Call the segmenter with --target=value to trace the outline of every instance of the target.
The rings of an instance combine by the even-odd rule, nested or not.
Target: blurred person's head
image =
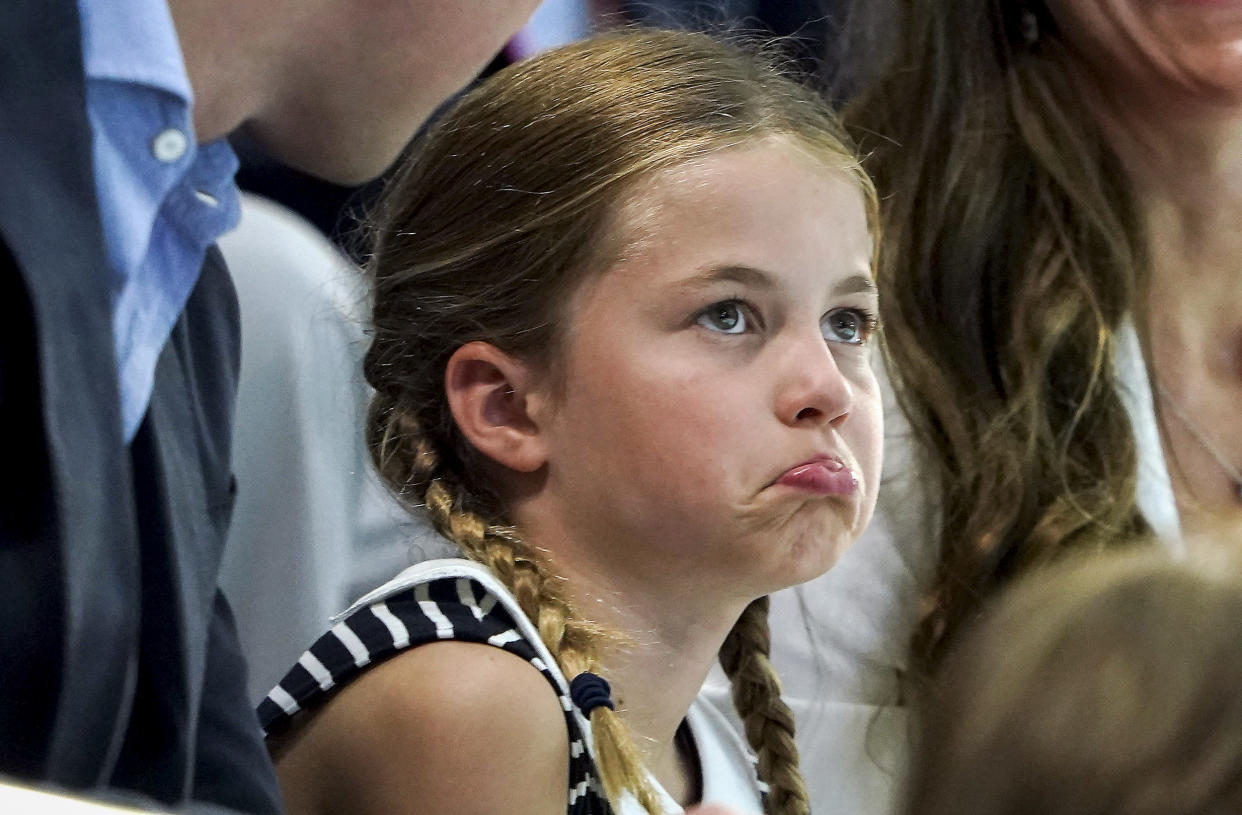
[[[1236,138],[1230,128],[1242,118],[1242,3],[1196,0],[912,0],[903,3],[867,0],[854,6],[855,72],[870,80],[846,112],[880,192],[886,247],[880,266],[885,336],[895,390],[921,448],[928,503],[938,511],[929,535],[941,558],[911,643],[914,674],[932,671],[954,633],[988,595],[1016,576],[1070,551],[1120,547],[1149,530],[1138,504],[1138,448],[1123,386],[1145,390],[1151,373],[1158,396],[1180,376],[1182,396],[1193,389],[1198,426],[1225,426],[1234,416],[1234,325],[1215,316],[1232,307],[1223,283],[1225,302],[1191,299],[1202,287],[1194,276],[1241,260],[1225,241],[1196,259],[1194,230],[1229,235],[1228,214],[1219,215],[1223,229],[1172,219],[1169,201],[1177,199],[1182,212],[1215,213],[1218,192],[1236,187]],[[1237,486],[1227,445],[1223,454],[1163,396],[1156,412],[1183,527],[1237,512]],[[1152,236],[1153,224],[1164,224],[1160,242]],[[1220,346],[1209,356],[1193,344]],[[1157,264],[1162,288],[1152,293]]]
[[[267,0],[260,2],[229,0],[169,0],[195,96],[195,124],[200,140],[215,139],[240,126],[276,158],[291,167],[339,184],[358,184],[381,173],[439,105],[470,82],[535,10],[538,0]]]
[[[1219,815],[1242,812],[1242,564],[1237,532],[1218,534],[1215,548],[1200,544],[1194,558],[1180,563],[1155,550],[1077,558],[1035,574],[1001,596],[955,644],[927,693],[919,701],[913,765],[905,815]]]

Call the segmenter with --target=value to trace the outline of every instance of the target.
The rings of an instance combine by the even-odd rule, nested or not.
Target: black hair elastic
[[[573,678],[570,683],[570,695],[573,702],[585,716],[589,718],[593,710],[598,707],[603,706],[615,711],[615,706],[610,694],[611,690],[608,682],[596,674],[589,672],[582,672]]]

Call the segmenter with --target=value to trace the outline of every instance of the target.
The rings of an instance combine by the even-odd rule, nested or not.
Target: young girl
[[[376,393],[367,430],[376,465],[394,491],[459,546],[466,559],[420,563],[357,602],[303,657],[260,707],[291,813],[662,813],[704,800],[767,813],[809,812],[793,739],[793,724],[768,657],[767,593],[823,573],[868,523],[877,487],[882,420],[869,358],[877,303],[871,275],[875,203],[871,187],[823,102],[755,57],[697,34],[633,31],[594,38],[505,70],[463,98],[432,130],[385,197],[374,256],[373,342],[364,367]],[[695,698],[717,654],[727,672],[758,768],[718,714]]]

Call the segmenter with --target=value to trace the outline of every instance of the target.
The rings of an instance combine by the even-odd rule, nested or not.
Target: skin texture
[[[382,172],[440,103],[469,83],[533,12],[537,0],[343,0],[278,0],[251,4],[238,0],[171,0],[170,4],[195,96],[195,130],[200,141],[209,141],[243,126],[272,154],[290,166],[339,184],[357,184]]]
[[[429,813],[489,815],[500,812],[522,813],[565,812],[566,803],[566,729],[562,712],[545,679],[520,658],[490,646],[457,642],[427,644],[367,671],[296,731],[275,758],[288,813]],[[480,772],[480,750],[486,751],[486,772]]]
[[[1232,107],[1242,100],[1242,4],[1233,0],[1048,0],[1048,6],[1062,33],[1106,83],[1140,97],[1159,98],[1181,105],[1200,103]]]
[[[454,419],[468,440],[492,461],[523,536],[548,557],[576,606],[629,641],[601,649],[601,659],[621,714],[657,778],[678,801],[693,803],[696,771],[674,747],[674,736],[733,622],[751,599],[824,572],[856,537],[872,514],[879,474],[882,417],[868,349],[842,341],[849,318],[827,323],[823,317],[877,308],[870,282],[871,245],[860,193],[846,178],[788,141],[772,140],[715,155],[638,182],[617,214],[608,245],[621,248],[602,275],[583,284],[570,305],[566,346],[553,371],[537,370],[481,341],[461,346],[448,363],[444,381]],[[290,813],[561,813],[565,810],[566,736],[554,696],[536,671],[503,653],[489,660],[477,648],[449,643],[409,650],[373,670],[313,715],[278,749],[277,762]],[[854,470],[859,486],[854,495],[825,497],[772,484],[783,471],[825,451],[841,458]],[[748,331],[726,335],[711,318],[727,300],[742,300]],[[743,266],[764,271],[765,286],[703,278],[715,270]],[[476,766],[480,743],[498,759],[482,774]]]
[[[1242,472],[1242,425],[1236,410],[1242,399],[1242,240],[1237,224],[1242,223],[1242,2],[1223,0],[1050,0],[1049,7],[1078,61],[1083,85],[1107,134],[1134,180],[1146,219],[1152,274],[1138,321],[1145,335],[1149,364],[1162,392],[1159,397],[1164,445],[1186,531],[1191,532],[1224,520],[1242,518],[1242,505],[1235,482],[1178,413],[1182,412],[1231,466]]]
[[[870,246],[859,195],[848,182],[827,173],[791,144],[776,142],[769,147],[722,153],[659,177],[624,207],[618,220],[626,248],[614,268],[582,289],[575,298],[565,375],[572,386],[545,394],[539,417],[548,451],[548,477],[543,500],[562,521],[548,536],[613,543],[586,548],[621,561],[636,583],[674,591],[685,574],[695,574],[697,587],[715,582],[721,594],[738,603],[825,572],[868,522],[874,499],[881,444],[880,417],[868,346],[824,339],[823,318],[836,309],[875,311],[874,291],[851,291],[859,281],[870,286]],[[786,470],[819,454],[838,456],[857,474],[861,489],[850,499],[816,497],[772,483]],[[727,335],[704,324],[700,311],[731,298],[748,302],[741,333]],[[728,267],[750,267],[764,276],[754,282],[729,280]],[[518,511],[543,529],[542,510],[532,502]],[[596,564],[585,560],[582,571],[595,571]]]
[[[584,284],[573,299],[566,351],[553,372],[532,371],[515,361],[497,365],[498,354],[464,346],[450,363],[447,379],[454,416],[469,440],[499,464],[518,527],[547,554],[583,613],[632,637],[637,647],[605,656],[607,675],[649,765],[670,791],[687,788],[672,739],[733,621],[750,599],[824,573],[867,524],[874,506],[881,452],[881,415],[868,346],[825,338],[825,316],[876,311],[870,283],[871,246],[860,194],[847,180],[787,141],[774,141],[716,154],[642,182],[619,212],[613,229],[620,256],[603,275]],[[774,483],[783,472],[820,454],[839,456],[854,472],[860,488],[849,497],[812,495]],[[728,335],[710,326],[709,306],[742,300],[747,330]],[[758,282],[732,280],[719,272],[732,266],[764,271]]]

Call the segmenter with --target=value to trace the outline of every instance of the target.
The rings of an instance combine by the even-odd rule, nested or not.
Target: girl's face
[[[648,581],[672,582],[697,591],[714,587],[746,599],[814,577],[827,570],[867,525],[874,507],[881,461],[882,419],[872,361],[877,298],[870,267],[872,248],[861,194],[852,181],[788,139],[775,138],[694,161],[640,183],[616,216],[611,237],[622,249],[612,268],[583,284],[571,302],[558,395],[549,401],[547,489],[555,496],[572,537],[597,556]]]
[[[1047,0],[1049,9],[1065,38],[1112,90],[1153,100],[1169,99],[1176,102],[1192,99],[1231,106],[1242,104],[1242,0]]]

